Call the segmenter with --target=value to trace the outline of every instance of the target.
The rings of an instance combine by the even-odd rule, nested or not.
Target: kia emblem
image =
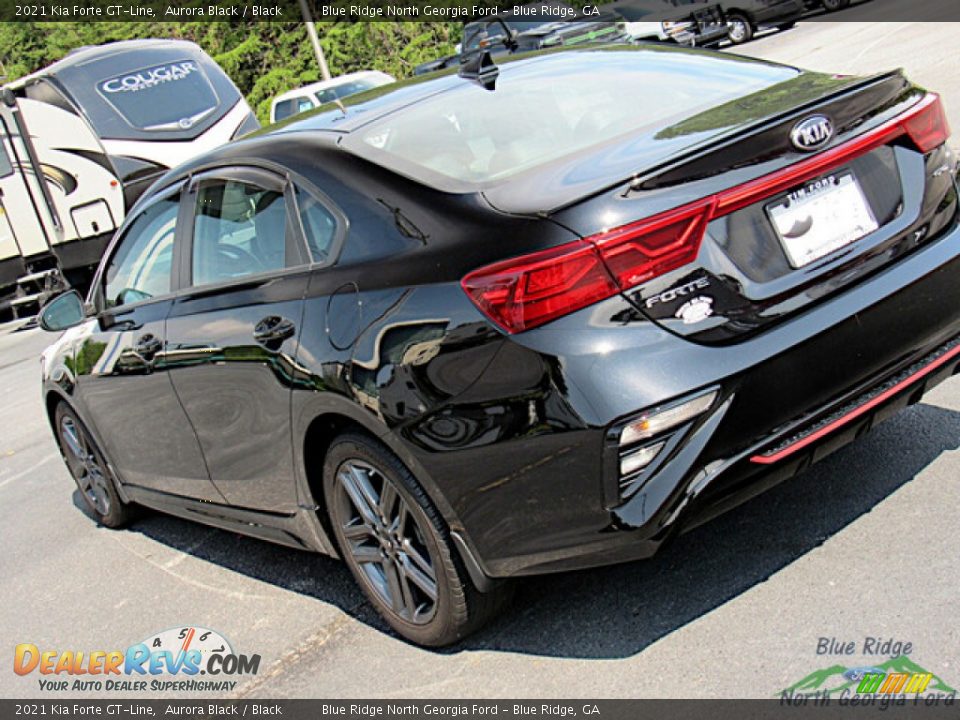
[[[815,115],[804,119],[797,123],[790,132],[790,140],[797,149],[808,152],[816,150],[827,144],[833,136],[834,130],[831,120],[822,115]]]

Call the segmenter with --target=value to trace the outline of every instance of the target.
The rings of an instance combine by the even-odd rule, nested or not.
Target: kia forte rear
[[[672,536],[799,472],[919,397],[960,368],[960,254],[954,160],[941,99],[893,72],[863,78],[825,74],[698,50],[617,46],[528,54],[471,74],[429,76],[358,96],[219,150],[166,176],[151,192],[155,202],[171,203],[166,231],[175,263],[123,250],[137,234],[134,220],[120,231],[88,298],[88,317],[66,322],[49,312],[49,327],[77,324],[45,357],[45,397],[61,448],[94,512],[118,525],[129,502],[344,558],[368,597],[396,631],[421,644],[449,644],[478,626],[502,605],[509,578],[645,558]]]

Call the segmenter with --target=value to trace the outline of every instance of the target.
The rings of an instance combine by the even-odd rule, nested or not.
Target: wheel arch
[[[756,21],[753,15],[748,11],[738,7],[727,9],[724,10],[724,16],[727,20],[731,15],[742,16],[752,27],[756,27]]]
[[[80,420],[85,430],[91,437],[102,455],[107,467],[113,476],[118,495],[123,502],[128,503],[132,501],[116,468],[104,449],[103,441],[95,426],[84,415],[66,392],[58,385],[46,388],[43,397],[43,404],[47,414],[47,420],[50,424],[50,431],[53,435],[53,440],[57,445],[57,449],[62,457],[64,451],[60,444],[60,436],[57,431],[56,414],[58,405],[63,402]]]
[[[313,414],[301,424],[303,428],[297,448],[296,466],[302,475],[304,492],[309,494],[304,498],[316,510],[317,518],[332,548],[335,544],[323,491],[323,465],[329,449],[337,437],[349,432],[364,434],[381,443],[407,467],[439,512],[454,538],[454,545],[475,584],[484,592],[493,586],[474,546],[459,519],[432,477],[396,433],[345,399],[341,398],[345,404],[335,408],[329,407]]]
[[[55,414],[57,405],[61,402],[67,402],[69,406],[69,400],[61,391],[54,389],[47,389],[44,394],[44,404],[48,421],[50,425],[51,429],[55,429]]]

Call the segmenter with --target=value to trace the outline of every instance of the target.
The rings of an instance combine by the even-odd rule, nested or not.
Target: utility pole
[[[330,80],[331,76],[322,47],[321,47],[311,13],[306,0],[299,0],[301,11],[306,27],[308,35],[314,50],[323,80]]]

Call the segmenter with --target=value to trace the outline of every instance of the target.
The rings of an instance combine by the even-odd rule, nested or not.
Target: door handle
[[[285,318],[278,316],[268,316],[259,321],[253,331],[253,337],[255,341],[271,349],[278,349],[281,343],[295,334],[296,328],[293,322]]]
[[[134,346],[134,351],[145,360],[149,361],[162,349],[163,345],[161,340],[151,333],[146,333],[138,338]]]

